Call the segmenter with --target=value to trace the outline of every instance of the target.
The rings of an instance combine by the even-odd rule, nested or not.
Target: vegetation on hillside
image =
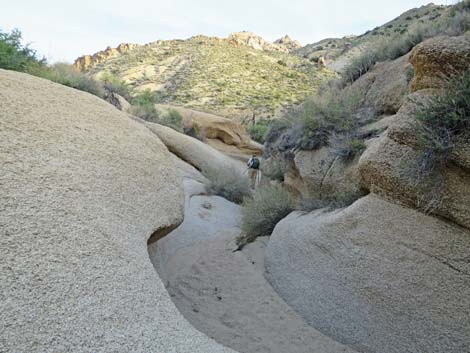
[[[231,117],[250,118],[272,117],[276,109],[283,106],[292,106],[300,102],[308,95],[314,93],[319,85],[335,75],[327,69],[320,69],[316,64],[297,56],[285,53],[255,50],[247,46],[233,44],[221,39],[199,36],[186,40],[160,41],[141,46],[91,67],[88,72],[101,80],[103,75],[111,74],[126,82],[138,91],[149,89],[159,93],[162,103],[174,104]]]
[[[352,60],[350,64],[345,68],[342,74],[345,82],[353,82],[372,68],[377,62],[395,59],[411,51],[412,48],[426,39],[442,34],[455,36],[462,34],[470,30],[470,1],[466,0],[453,6],[443,13],[438,12],[434,15],[428,13],[424,16],[436,16],[431,20],[424,18],[403,30],[380,39],[371,42],[366,50]]]
[[[183,131],[182,117],[176,110],[171,110],[166,114],[162,114],[155,108],[155,104],[159,101],[159,97],[150,91],[146,91],[134,93],[132,88],[126,83],[115,76],[110,74],[104,74],[99,82],[88,75],[77,70],[71,65],[63,63],[59,63],[49,66],[44,58],[38,58],[36,51],[23,44],[21,32],[16,29],[9,33],[0,31],[0,68],[24,72],[53,81],[60,84],[90,93],[106,100],[112,94],[118,94],[122,96],[131,103],[131,112],[135,115],[146,120],[168,126],[179,131]]]

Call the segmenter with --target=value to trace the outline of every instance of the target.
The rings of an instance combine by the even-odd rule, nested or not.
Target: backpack
[[[252,157],[250,165],[250,168],[254,169],[258,169],[260,164],[259,160],[256,157]]]

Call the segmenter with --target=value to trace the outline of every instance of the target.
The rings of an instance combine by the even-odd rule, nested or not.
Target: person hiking
[[[248,168],[248,174],[250,181],[250,185],[252,189],[256,189],[255,188],[258,182],[260,162],[256,155],[252,155],[252,157],[248,160],[247,164]]]

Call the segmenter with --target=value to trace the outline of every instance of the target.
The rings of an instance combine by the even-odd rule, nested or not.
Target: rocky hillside
[[[307,95],[314,93],[319,86],[335,74],[331,71],[321,68],[311,61],[289,53],[293,49],[297,48],[301,45],[286,35],[273,44],[250,32],[233,33],[226,39],[197,36],[184,40],[158,41],[144,45],[122,44],[115,49],[110,48],[90,56],[84,56],[76,60],[75,66],[99,79],[107,73],[125,81],[138,90],[150,90],[158,93],[161,103],[179,105],[242,120],[254,117],[271,117],[278,108],[295,105]]]
[[[425,23],[427,24],[438,21],[441,17],[447,15],[449,7],[437,5],[431,3],[427,5],[407,11],[396,18],[361,35],[357,36],[352,35],[341,38],[327,38],[315,43],[309,44],[301,48],[294,51],[294,53],[301,56],[315,61],[321,57],[325,58],[327,66],[336,71],[340,71],[353,58],[370,47],[388,38],[398,35],[403,35],[409,30]]]

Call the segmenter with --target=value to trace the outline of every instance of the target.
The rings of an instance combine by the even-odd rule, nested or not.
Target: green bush
[[[113,93],[117,94],[121,96],[130,102],[132,99],[132,88],[124,81],[120,79],[114,75],[108,72],[104,72],[100,79],[103,83],[106,90]]]
[[[21,33],[18,29],[14,29],[11,33],[7,33],[0,30],[0,68],[4,69],[27,72],[30,70],[45,66],[46,59],[37,59],[36,52],[27,45],[22,45],[22,37]]]
[[[153,92],[149,90],[145,90],[145,91],[135,94],[131,101],[131,114],[141,118],[147,121],[156,123],[160,123],[160,112],[156,109],[155,105],[157,102],[157,96]]]
[[[35,75],[45,78],[57,83],[87,92],[102,98],[104,95],[104,90],[101,84],[85,74],[77,70],[71,65],[63,63],[57,63],[50,67],[46,67],[39,70],[34,71]]]
[[[242,203],[245,197],[249,196],[251,192],[250,189],[248,179],[235,170],[230,168],[222,169],[218,169],[218,170],[206,168],[202,172],[205,177],[209,180],[208,189],[211,194],[223,197],[232,202],[238,203],[238,204]]]
[[[167,114],[164,114],[160,119],[160,124],[170,127],[177,131],[182,132],[183,132],[183,118],[181,114],[177,111],[173,109],[170,109]]]
[[[268,131],[269,127],[269,121],[267,120],[261,120],[253,124],[249,129],[249,133],[251,138],[256,141],[263,144],[265,141],[266,135]]]
[[[470,70],[465,73],[448,79],[440,94],[431,97],[423,102],[415,102],[419,105],[415,115],[418,124],[416,125],[418,142],[421,148],[427,156],[432,156],[428,167],[440,166],[447,161],[458,139],[469,131],[470,127]]]
[[[357,120],[353,115],[362,105],[364,98],[364,92],[360,89],[348,87],[343,89],[333,86],[320,91],[317,95],[308,98],[296,113],[296,119],[301,122],[302,128],[302,134],[299,147],[303,149],[316,149],[328,144],[328,140],[331,134],[335,132],[341,133],[350,132],[356,128]]]
[[[421,153],[419,158],[415,164],[408,167],[411,172],[409,176],[414,183],[418,191],[418,207],[427,212],[431,212],[438,207],[444,196],[442,192],[444,183],[443,168],[447,165],[457,142],[463,139],[468,139],[470,128],[470,71],[467,71],[464,75],[449,78],[440,93],[420,102],[416,101],[418,107],[415,113],[416,122],[415,126],[417,142]]]
[[[267,236],[271,234],[276,224],[294,210],[294,203],[290,193],[280,186],[274,186],[268,185],[257,189],[252,198],[246,198],[242,206],[242,214],[241,227],[243,235],[237,238],[237,244],[239,248],[248,243],[253,241],[260,236]]]

